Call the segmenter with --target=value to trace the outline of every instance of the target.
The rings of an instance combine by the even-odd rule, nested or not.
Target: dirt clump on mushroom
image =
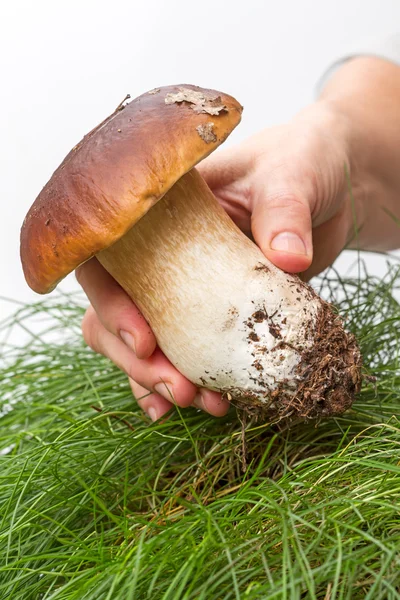
[[[266,393],[265,402],[261,403],[260,399],[239,390],[230,390],[229,393],[235,406],[258,420],[271,420],[275,422],[290,418],[313,419],[338,415],[350,408],[355,396],[360,390],[362,378],[361,374],[362,358],[355,336],[343,329],[343,321],[330,304],[321,300],[321,306],[313,334],[313,346],[300,352],[301,359],[296,368],[297,388],[292,390],[290,381],[282,381],[275,390]],[[284,346],[286,342],[282,341],[278,346]]]

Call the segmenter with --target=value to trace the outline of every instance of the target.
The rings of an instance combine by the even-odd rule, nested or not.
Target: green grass
[[[77,296],[56,296],[39,305],[20,308],[14,317],[2,324],[2,350],[4,362],[0,386],[0,544],[0,599],[15,600],[61,599],[65,600],[210,599],[400,599],[400,305],[394,296],[400,275],[400,267],[392,265],[381,280],[362,273],[361,281],[340,279],[333,271],[321,283],[324,295],[335,301],[361,343],[366,373],[377,378],[375,383],[366,381],[353,410],[340,418],[290,426],[247,423],[247,470],[243,473],[241,425],[234,411],[220,421],[190,409],[174,414],[168,421],[151,425],[132,399],[125,377],[104,360],[83,346],[78,325],[83,311]],[[7,340],[15,327],[22,327],[31,340],[24,349],[15,349]]]

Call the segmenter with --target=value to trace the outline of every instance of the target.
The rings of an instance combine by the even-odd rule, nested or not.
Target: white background
[[[190,83],[223,90],[236,96],[245,108],[242,123],[226,144],[236,143],[262,128],[287,120],[298,110],[312,100],[317,80],[331,62],[359,40],[395,32],[400,26],[400,2],[393,0],[335,0],[330,2],[313,0],[227,0],[223,2],[207,0],[138,0],[109,2],[88,0],[9,0],[0,0],[0,169],[1,181],[0,252],[1,262],[0,295],[26,301],[39,298],[25,285],[19,261],[19,228],[30,205],[64,156],[81,137],[113,110],[128,92],[134,97],[157,86],[179,83]],[[72,275],[61,284],[64,290],[74,289],[77,285]],[[0,307],[3,317],[10,309],[10,305],[2,300]],[[372,258],[368,258],[373,269],[380,269]],[[343,269],[349,261],[345,258],[341,263]]]

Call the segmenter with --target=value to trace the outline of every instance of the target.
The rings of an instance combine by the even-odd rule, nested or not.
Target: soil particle
[[[268,273],[270,272],[270,270],[268,266],[262,263],[258,263],[255,267],[254,270],[256,271],[260,271]]]
[[[254,312],[252,316],[254,320],[256,323],[260,323],[267,319],[267,315],[266,311],[262,310],[258,310]]]
[[[280,328],[275,324],[271,322],[269,325],[269,331],[272,336],[276,339],[278,339],[282,338],[281,331],[280,333]]]
[[[258,342],[260,338],[259,337],[254,331],[251,331],[248,336],[248,339],[254,342]]]
[[[295,352],[299,353],[303,350],[301,348],[297,348],[292,344],[291,343],[284,340],[282,340],[273,348],[274,352],[276,350],[284,349],[283,348],[287,347],[291,349]]]

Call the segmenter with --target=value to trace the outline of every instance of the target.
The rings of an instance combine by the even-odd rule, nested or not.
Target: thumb
[[[291,184],[289,190],[287,182],[274,181],[267,184],[263,183],[259,188],[255,185],[251,221],[252,233],[255,241],[267,258],[278,267],[285,271],[295,273],[303,271],[310,267],[313,258],[312,235],[312,224],[310,195],[313,191]]]

